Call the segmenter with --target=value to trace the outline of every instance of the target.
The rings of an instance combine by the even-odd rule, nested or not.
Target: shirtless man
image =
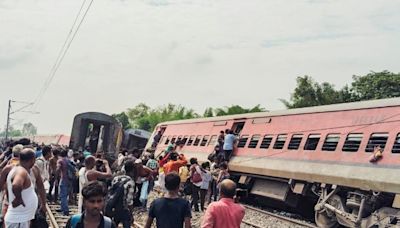
[[[37,168],[32,169],[35,163],[35,152],[29,148],[25,148],[20,154],[20,165],[7,165],[2,171],[0,175],[0,186],[2,190],[6,184],[9,206],[5,218],[6,227],[11,228],[17,227],[24,228],[29,228],[30,222],[35,216],[38,205],[38,197],[35,191],[35,183],[41,199],[41,206],[42,212],[45,211],[45,193],[42,178]]]
[[[107,160],[101,160],[104,165],[106,172],[101,172],[94,169],[96,164],[96,160],[94,156],[89,156],[85,158],[85,167],[81,168],[79,172],[79,187],[80,193],[86,183],[100,179],[108,179],[112,178],[112,173],[109,165]],[[82,207],[83,199],[82,194],[79,195],[78,204],[78,211],[80,212],[82,211]]]
[[[57,202],[58,196],[58,179],[59,179],[57,175],[57,165],[58,157],[60,154],[60,150],[56,148],[54,149],[53,150],[53,156],[54,157],[50,158],[49,164],[50,184],[48,196],[49,196],[49,200],[54,200],[52,201]],[[51,197],[51,193],[53,190],[54,187],[54,198]]]

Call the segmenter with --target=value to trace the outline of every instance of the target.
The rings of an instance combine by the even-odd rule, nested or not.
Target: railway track
[[[70,216],[65,216],[61,213],[56,210],[59,210],[60,209],[60,205],[51,203],[52,204],[47,204],[47,211],[49,226],[52,228],[64,228]],[[70,214],[72,215],[78,213],[78,207],[75,205],[69,205]]]
[[[312,228],[316,228],[318,227],[314,224],[301,220],[288,217],[280,215],[267,211],[257,208],[247,205],[243,205],[247,210],[256,211],[254,212],[260,213],[267,216],[272,217],[279,220],[283,221],[287,223],[304,227]],[[241,222],[243,223],[250,226],[257,228],[263,228],[267,227],[263,224],[263,225],[256,224],[253,222],[252,222],[245,219]]]
[[[63,216],[60,212],[56,211],[61,208],[59,204],[46,204],[47,216],[47,218],[50,228],[64,228],[70,216]],[[70,213],[72,215],[78,213],[78,207],[75,205],[69,205]],[[142,225],[136,222],[135,221],[133,225],[132,223],[132,228],[144,228],[144,225]]]
[[[316,224],[310,223],[305,221],[284,216],[271,212],[267,211],[251,206],[247,205],[243,205],[247,211],[252,211],[266,216],[267,217],[271,217],[278,220],[283,222],[286,224],[292,224],[296,226],[312,228],[317,228]],[[64,228],[70,216],[64,216],[59,212],[60,206],[59,204],[53,204],[52,203],[45,205],[47,206],[48,222],[51,228]],[[244,224],[251,227],[258,228],[263,228],[268,227],[268,224],[264,224],[260,221],[247,219],[245,217],[242,222]],[[71,215],[78,213],[78,209],[76,205],[69,205]],[[144,224],[141,224],[137,222],[134,222],[131,227],[134,228],[144,228]]]

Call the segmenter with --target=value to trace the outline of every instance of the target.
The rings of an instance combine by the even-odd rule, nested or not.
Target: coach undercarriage
[[[290,179],[271,178],[245,174],[235,174],[235,179],[241,188],[246,191],[250,195],[255,195],[265,197],[272,200],[282,202],[284,205],[296,208],[304,214],[310,214],[313,209],[309,205],[305,205],[305,202],[310,202],[314,205],[315,223],[320,227],[328,228],[341,226],[366,228],[373,227],[400,227],[400,210],[392,207],[395,199],[395,194],[381,192],[365,191],[358,189],[340,186],[317,183],[311,183]]]
[[[365,191],[332,185],[321,184],[319,187],[320,196],[318,202],[315,206],[315,222],[320,227],[337,227],[339,224],[348,227],[398,227],[400,224],[400,210],[391,207],[394,199],[394,194],[379,192]]]

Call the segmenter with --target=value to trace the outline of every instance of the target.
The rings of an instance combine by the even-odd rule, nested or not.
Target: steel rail
[[[46,211],[50,221],[51,225],[52,228],[59,228],[59,226],[52,211],[51,210],[48,204],[46,202]]]
[[[280,215],[267,211],[257,208],[247,205],[243,205],[245,208],[262,213],[263,214],[273,217],[295,224],[300,225],[311,228],[316,228],[318,227],[314,224],[299,220]],[[257,227],[257,225],[255,224],[249,224],[249,225]],[[244,223],[247,223],[245,220]]]
[[[261,226],[253,223],[246,220],[242,220],[242,224],[243,223],[250,226],[257,228],[265,228]]]

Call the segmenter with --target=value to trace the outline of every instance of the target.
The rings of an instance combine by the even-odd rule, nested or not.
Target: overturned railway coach
[[[159,124],[155,130],[153,136],[160,130],[163,134],[156,148],[156,153],[162,152],[169,143],[179,139],[185,142],[183,150],[187,157],[196,157],[201,161],[205,161],[217,142],[218,133],[222,130],[231,129],[238,134],[238,141],[228,168],[241,188],[246,189],[250,195],[260,196],[284,203],[293,207],[301,208],[304,202],[312,202],[317,225],[321,227],[335,227],[340,224],[351,227],[396,226],[400,225],[400,174],[400,98],[387,99],[278,111],[166,122]],[[370,162],[370,158],[380,147],[383,155],[377,162]],[[153,144],[150,139],[148,147]]]

